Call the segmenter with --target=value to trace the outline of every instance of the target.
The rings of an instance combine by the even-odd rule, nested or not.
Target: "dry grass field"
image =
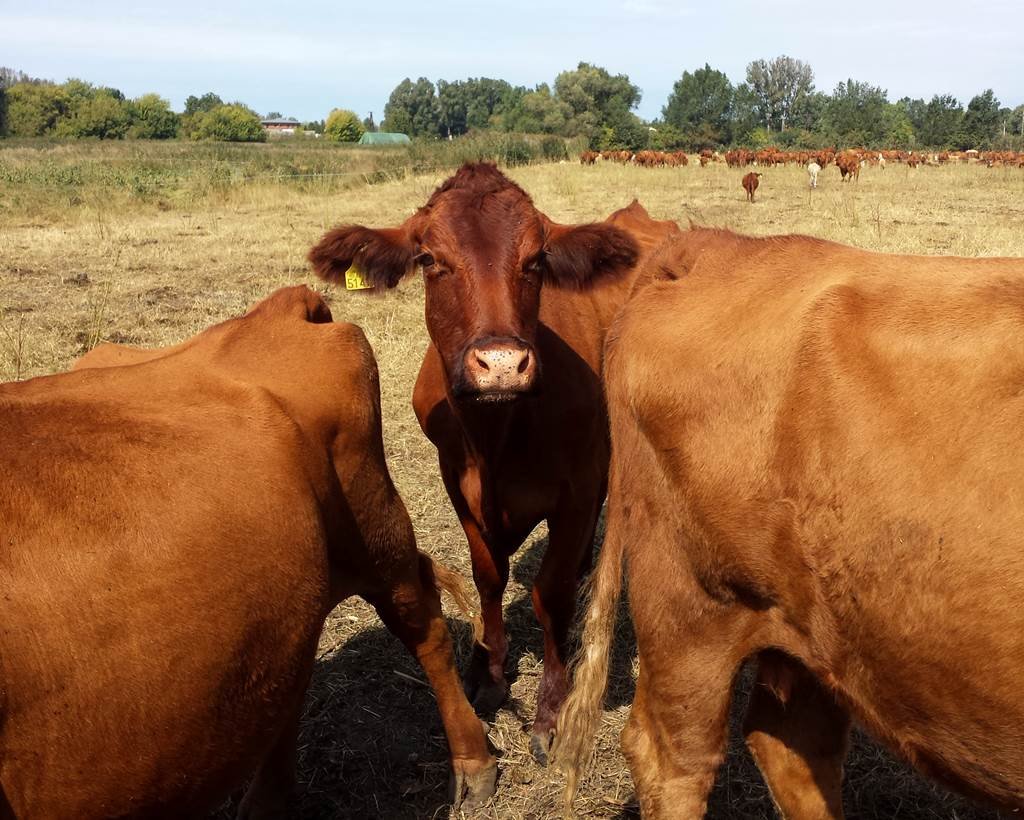
[[[33,149],[0,147],[0,379],[11,380],[58,372],[102,339],[149,347],[172,344],[244,309],[279,286],[303,282],[325,290],[307,271],[304,254],[324,229],[340,221],[391,225],[422,203],[445,174],[423,174],[377,184],[307,184],[234,172],[233,159],[196,151],[193,176],[222,165],[221,183],[133,190],[134,181],[104,170],[117,166],[124,148],[95,145],[81,149],[58,146]],[[652,170],[606,165],[550,164],[509,171],[549,216],[564,223],[598,219],[637,196],[656,217],[727,227],[755,234],[802,232],[885,252],[1024,256],[1024,171],[975,167],[865,169],[858,183],[841,184],[836,167],[823,170],[817,191],[809,191],[803,168],[766,169],[755,205],[746,204],[738,172],[721,165]],[[418,668],[365,604],[351,599],[332,613],[324,633],[300,743],[300,776],[306,790],[297,814],[303,817],[446,817],[447,762],[443,730]],[[425,344],[421,284],[413,279],[384,297],[326,289],[335,317],[361,324],[375,348],[382,378],[386,445],[390,468],[412,516],[421,549],[469,576],[468,549],[440,482],[434,451],[419,430],[409,404],[413,382]],[[517,555],[506,599],[514,698],[492,718],[490,737],[500,758],[499,794],[475,816],[505,820],[537,820],[558,815],[560,778],[532,762],[527,741],[541,659],[540,632],[533,619],[527,588],[546,541],[538,530]],[[931,787],[864,738],[858,738],[847,768],[845,799],[850,818],[979,818],[996,816]],[[611,693],[593,767],[576,806],[582,818],[636,817],[630,777],[617,746],[633,693],[632,634],[621,624]],[[770,798],[741,743],[734,741],[711,802],[712,818],[774,817]],[[96,173],[86,180],[60,170],[74,151],[86,151]],[[464,661],[469,628],[452,619]],[[735,708],[743,708],[742,681]]]

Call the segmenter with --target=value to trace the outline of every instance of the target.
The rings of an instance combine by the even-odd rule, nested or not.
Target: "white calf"
[[[807,169],[809,176],[809,184],[812,189],[817,187],[817,177],[822,167],[816,162],[812,161],[808,164]]]

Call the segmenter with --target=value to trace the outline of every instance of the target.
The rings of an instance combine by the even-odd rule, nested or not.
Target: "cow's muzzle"
[[[532,347],[521,340],[512,338],[492,338],[469,345],[464,355],[461,392],[463,397],[479,401],[501,402],[511,400],[534,389],[538,370],[536,354]]]

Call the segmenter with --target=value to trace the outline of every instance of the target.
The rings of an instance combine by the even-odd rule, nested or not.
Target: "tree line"
[[[981,92],[964,106],[950,94],[936,94],[929,100],[907,98],[890,101],[886,89],[851,79],[838,84],[830,94],[816,89],[811,65],[787,56],[750,62],[743,82],[734,85],[725,73],[707,65],[684,73],[675,84],[657,120],[645,122],[633,112],[641,100],[641,90],[625,76],[585,63],[557,75],[553,85],[542,84],[532,89],[489,78],[431,82],[428,78],[405,79],[393,90],[384,111],[383,128],[422,137],[451,137],[476,129],[493,129],[586,138],[592,150],[652,148],[666,150],[765,146],[820,148],[839,145],[888,148],[980,149],[1019,146],[1024,140],[1024,104],[1012,110],[1001,105],[990,88]]]
[[[851,79],[838,84],[830,93],[815,89],[812,66],[800,60],[784,56],[750,62],[743,82],[734,85],[726,74],[708,65],[682,73],[656,120],[646,122],[635,113],[642,92],[628,77],[585,62],[558,74],[553,83],[529,88],[486,77],[455,80],[404,79],[391,91],[380,128],[424,139],[448,139],[477,130],[575,137],[595,150],[698,150],[709,148],[779,146],[813,148],[852,146],[916,149],[1019,148],[1024,146],[1024,104],[1013,109],[1002,106],[990,88],[976,95],[964,106],[950,94],[935,94],[930,100],[906,98],[890,101],[886,89]],[[187,98],[183,112],[174,112],[167,100],[154,93],[128,100],[119,90],[74,79],[58,84],[0,67],[0,135],[164,139],[171,138],[261,141],[267,138],[257,113],[241,102],[226,102],[213,92]],[[343,143],[357,141],[364,131],[378,129],[371,115],[363,121],[350,110],[334,109],[324,121],[307,123],[302,127]]]

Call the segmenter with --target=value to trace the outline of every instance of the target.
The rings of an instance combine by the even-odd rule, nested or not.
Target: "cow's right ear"
[[[364,279],[376,288],[393,288],[407,274],[413,270],[417,247],[404,226],[396,228],[374,229],[356,225],[339,226],[326,233],[310,251],[307,257],[317,275],[324,280],[335,283],[343,281],[346,273],[354,264]]]

